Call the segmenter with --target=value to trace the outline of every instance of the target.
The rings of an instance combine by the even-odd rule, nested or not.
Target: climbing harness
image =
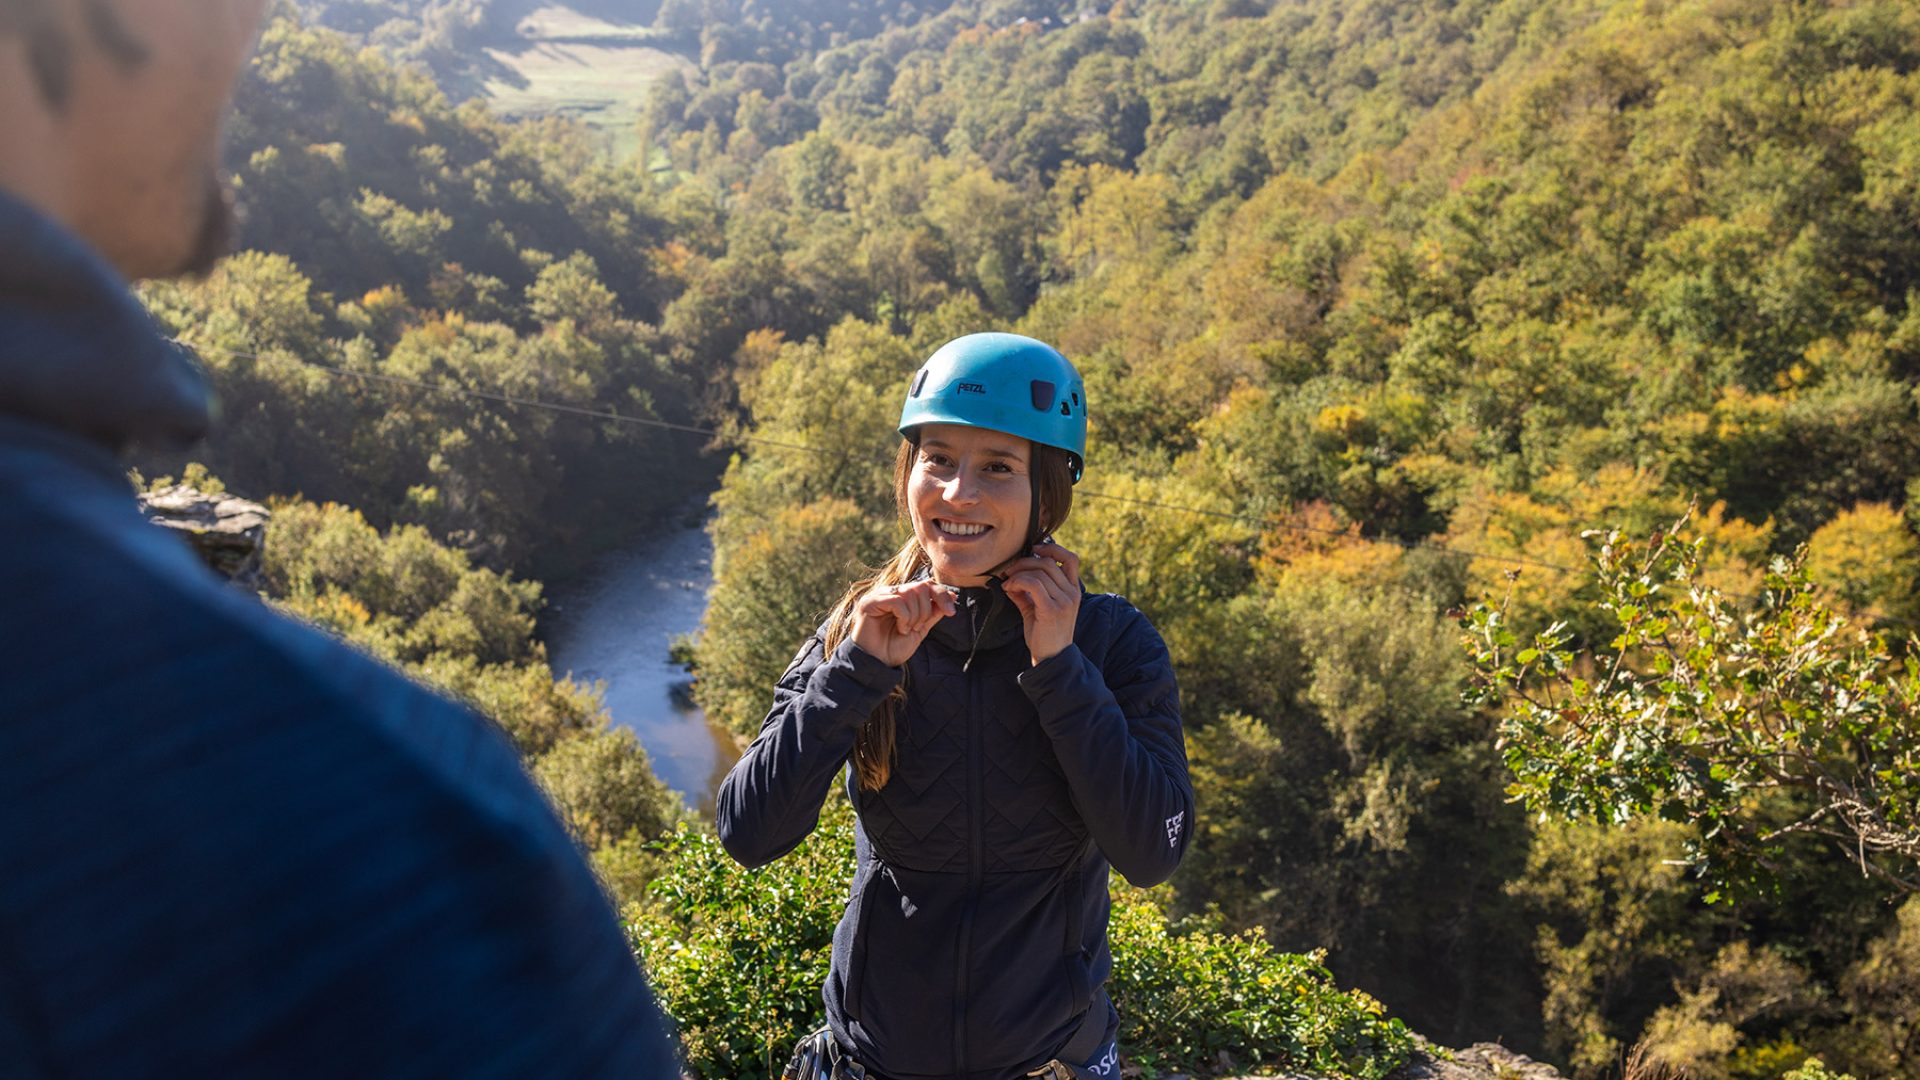
[[[871,1074],[840,1047],[830,1028],[824,1026],[803,1037],[796,1046],[792,1057],[781,1073],[781,1080],[882,1080]],[[1084,1068],[1055,1059],[1024,1075],[1035,1080],[1096,1080]]]
[[[869,1080],[866,1070],[841,1049],[830,1028],[824,1026],[802,1038],[796,1046],[793,1056],[782,1072],[780,1080]]]
[[[1024,1074],[1030,1078],[1038,1078],[1038,1080],[1093,1080],[1086,1070],[1055,1059],[1035,1070]]]

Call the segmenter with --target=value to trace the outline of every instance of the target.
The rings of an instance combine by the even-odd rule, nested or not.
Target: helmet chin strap
[[[1024,547],[983,575],[990,581],[1003,579],[1005,568],[1018,559],[1032,555],[1035,547],[1048,538],[1047,531],[1042,527],[1040,500],[1037,484],[1030,483],[1030,503],[1029,526]]]

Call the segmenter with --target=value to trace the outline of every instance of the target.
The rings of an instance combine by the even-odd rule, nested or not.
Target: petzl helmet
[[[1083,382],[1071,363],[1059,351],[1035,339],[1008,333],[988,332],[967,335],[948,342],[932,354],[913,378],[898,424],[901,435],[911,439],[921,424],[940,423],[991,429],[1064,450],[1071,456],[1073,482],[1079,483],[1083,470],[1087,430],[1086,396]]]

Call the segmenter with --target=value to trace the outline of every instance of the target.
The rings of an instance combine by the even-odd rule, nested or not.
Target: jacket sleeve
[[[1074,644],[1023,673],[1018,680],[1038,711],[1040,723],[1051,739],[1075,803],[1104,856],[1133,884],[1145,887],[1165,881],[1178,866],[1193,832],[1193,798],[1179,712],[1178,690],[1167,648],[1143,615],[1129,606],[1103,670]]]
[[[846,640],[828,657],[818,632],[803,647],[775,687],[774,702],[756,738],[723,781],[716,800],[716,828],[725,849],[745,867],[758,867],[784,856],[813,831],[831,785],[852,752],[860,727],[901,678],[902,673]]]

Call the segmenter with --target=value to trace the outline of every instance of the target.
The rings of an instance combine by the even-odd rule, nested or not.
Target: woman
[[[1084,594],[1075,555],[1050,540],[1068,514],[1084,456],[1087,403],[1079,375],[1059,352],[1029,337],[974,333],[942,346],[913,379],[901,419],[895,495],[914,535],[888,565],[852,585],[776,685],[774,704],[757,738],[721,786],[716,812],[720,839],[748,867],[778,859],[811,833],[833,780],[851,759],[846,789],[858,816],[855,880],[835,936],[824,1004],[837,1048],[871,1074],[894,1079],[1116,1075],[1115,1014],[1101,989],[1112,965],[1106,941],[1109,864],[1141,886],[1166,880],[1188,843],[1193,803],[1168,650],[1144,616],[1117,596]]]

